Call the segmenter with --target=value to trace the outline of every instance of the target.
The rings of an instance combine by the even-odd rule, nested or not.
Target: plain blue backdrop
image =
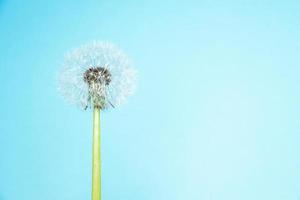
[[[216,1],[162,1],[158,0],[146,1],[131,0],[123,1],[70,1],[26,1],[0,0],[0,196],[0,200],[86,200],[91,198],[91,160],[92,112],[80,110],[66,103],[57,91],[56,76],[59,71],[64,55],[68,50],[93,40],[108,40],[120,45],[134,61],[139,73],[139,82],[136,94],[122,107],[102,113],[103,200],[300,200],[300,103],[300,2],[291,0],[284,1],[268,0],[236,1],[232,0]]]

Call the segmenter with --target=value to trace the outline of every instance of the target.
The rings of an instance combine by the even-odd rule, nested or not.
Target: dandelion
[[[59,89],[62,94],[70,103],[74,104],[83,109],[91,108],[94,110],[93,115],[93,157],[92,180],[92,200],[101,200],[101,171],[100,136],[100,110],[114,108],[120,105],[134,92],[136,79],[136,71],[131,67],[131,63],[125,53],[116,46],[110,43],[104,42],[92,42],[69,52],[66,56],[62,71],[59,74]]]

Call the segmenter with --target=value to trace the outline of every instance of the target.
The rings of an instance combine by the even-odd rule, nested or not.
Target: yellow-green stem
[[[101,150],[100,146],[101,142],[100,129],[100,108],[96,106],[94,107],[93,118],[93,149],[92,168],[92,200],[101,200]]]

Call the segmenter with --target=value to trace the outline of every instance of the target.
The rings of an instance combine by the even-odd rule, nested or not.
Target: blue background
[[[121,46],[133,60],[139,72],[138,90],[123,107],[102,113],[103,199],[108,200],[260,200],[295,200],[300,198],[300,117],[300,94],[299,90],[300,76],[300,1],[255,0],[251,1],[162,1],[158,0],[146,1],[57,1],[18,1],[0,0],[0,78],[1,82],[0,103],[0,200],[77,200],[90,199],[91,187],[91,150],[92,112],[80,110],[67,104],[57,91],[56,76],[61,66],[65,52],[92,40],[110,40]]]

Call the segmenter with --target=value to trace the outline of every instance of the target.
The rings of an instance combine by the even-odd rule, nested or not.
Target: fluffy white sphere
[[[106,42],[92,42],[71,51],[66,55],[62,70],[59,74],[59,89],[65,98],[70,102],[79,106],[80,107],[85,109],[89,107],[98,106],[102,109],[118,106],[124,102],[128,96],[134,92],[136,80],[136,71],[131,67],[131,63],[127,56],[123,52],[123,51],[113,44]]]

